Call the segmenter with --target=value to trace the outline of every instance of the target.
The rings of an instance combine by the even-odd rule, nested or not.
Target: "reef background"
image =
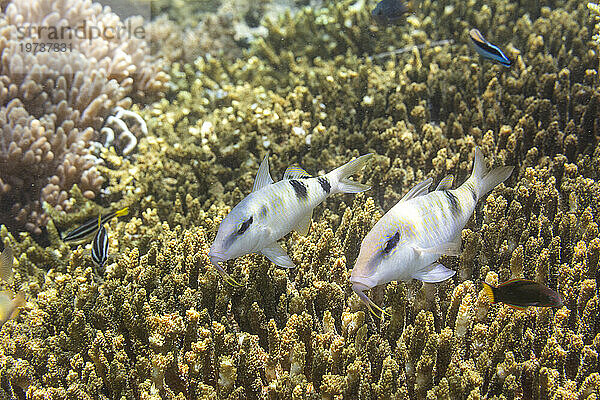
[[[101,150],[102,197],[92,204],[76,186],[70,193],[73,213],[48,209],[47,239],[51,245],[43,248],[28,234],[0,229],[3,244],[12,246],[18,259],[12,290],[25,290],[28,302],[17,319],[8,321],[0,330],[0,394],[3,398],[60,399],[113,398],[140,399],[439,399],[593,399],[599,396],[600,309],[597,280],[600,243],[597,220],[600,191],[598,52],[593,14],[582,1],[422,1],[420,9],[401,26],[375,27],[368,15],[376,2],[324,1],[322,9],[304,8],[264,24],[267,33],[248,42],[248,49],[234,53],[186,42],[192,58],[179,50],[181,42],[164,40],[157,53],[168,60],[170,83],[163,99],[146,106],[134,100],[132,108],[148,121],[149,135],[141,137],[134,155],[126,157],[111,147]],[[392,316],[383,321],[372,319],[347,282],[363,235],[410,187],[424,179],[454,174],[459,184],[470,174],[473,146],[480,145],[490,166],[516,165],[513,176],[484,199],[462,233],[464,251],[460,257],[446,257],[441,261],[459,273],[441,285],[391,283],[370,293]],[[228,287],[209,263],[207,253],[220,219],[251,190],[258,164],[268,149],[274,179],[295,161],[314,174],[333,169],[361,153],[376,152],[375,160],[356,178],[374,187],[361,196],[335,195],[316,210],[309,236],[289,235],[284,244],[298,268],[292,272],[276,268],[262,256],[251,255],[227,263],[227,269],[244,287]],[[112,260],[105,270],[98,270],[83,249],[62,244],[58,234],[105,208],[131,205],[132,218],[110,222]],[[481,279],[495,284],[516,276],[534,279],[560,291],[566,307],[517,311],[503,305],[490,305],[481,289]],[[516,61],[511,70],[480,60],[469,44],[468,30],[474,26]],[[157,38],[179,38],[178,18],[189,18],[194,2],[180,2],[164,9],[176,24],[155,25]],[[376,55],[413,44],[423,46],[389,58]],[[453,39],[453,45],[429,46],[430,41]]]

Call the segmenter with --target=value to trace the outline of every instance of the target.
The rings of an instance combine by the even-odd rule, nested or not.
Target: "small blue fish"
[[[102,223],[102,219],[99,215],[98,222],[98,229],[94,238],[92,244],[91,256],[93,260],[98,266],[103,267],[107,260],[108,256],[109,243],[107,231]]]
[[[410,8],[406,2],[402,0],[381,0],[373,10],[371,14],[373,18],[378,24],[383,25],[396,24],[403,21],[404,15],[411,12]]]
[[[511,67],[512,62],[504,53],[498,46],[492,44],[486,40],[480,32],[476,29],[471,29],[469,33],[471,39],[474,44],[476,51],[484,58],[489,60],[500,64],[506,67]]]

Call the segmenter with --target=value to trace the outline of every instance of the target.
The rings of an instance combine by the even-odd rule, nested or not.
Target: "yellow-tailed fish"
[[[7,245],[0,255],[0,278],[8,284],[12,284],[13,280],[13,262],[14,258],[12,249]]]
[[[516,278],[505,282],[497,286],[493,286],[483,281],[484,290],[491,303],[496,303],[501,302],[518,309],[523,309],[530,306],[539,307],[552,307],[561,308],[563,305],[563,301],[560,295],[555,291],[544,285],[534,281]]]
[[[11,291],[2,291],[0,294],[0,327],[10,319],[14,318],[18,315],[19,307],[25,306],[25,297],[23,292],[19,292],[15,297]]]
[[[79,241],[89,237],[90,236],[95,233],[98,228],[98,218],[94,217],[68,233],[64,236],[63,241]],[[129,207],[125,207],[117,211],[106,214],[100,217],[103,224],[108,222],[115,217],[119,217],[127,215],[129,212]]]
[[[472,175],[457,189],[451,189],[453,177],[449,176],[441,180],[435,191],[428,193],[432,182],[431,177],[412,188],[401,200],[378,221],[362,242],[360,252],[350,277],[353,289],[374,314],[372,307],[383,312],[364,292],[376,286],[398,280],[408,281],[414,279],[431,283],[442,282],[456,273],[436,261],[443,255],[459,255],[461,250],[461,231],[471,216],[479,200],[511,175],[514,167],[501,167],[488,171],[481,150],[475,147],[474,165]]]
[[[366,190],[370,187],[353,181],[347,178],[361,169],[373,155],[368,153],[322,176],[312,177],[299,166],[290,166],[285,172],[282,180],[275,183],[269,174],[268,154],[261,163],[254,184],[253,191],[232,209],[220,224],[215,240],[210,249],[209,255],[211,262],[230,284],[239,285],[218,263],[251,253],[261,253],[278,266],[292,269],[295,265],[277,241],[293,230],[305,235],[309,230],[313,209],[331,195],[337,193],[358,193]]]

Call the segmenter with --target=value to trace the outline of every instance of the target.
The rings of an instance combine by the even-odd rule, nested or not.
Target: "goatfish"
[[[554,307],[559,308],[563,307],[563,302],[561,296],[555,291],[544,285],[534,281],[516,278],[505,282],[497,286],[493,286],[483,281],[483,288],[490,301],[492,304],[500,302],[504,303],[514,308],[522,310],[529,306],[540,307]]]
[[[106,229],[103,224],[102,217],[99,216],[97,222],[98,226],[97,231],[92,242],[91,255],[93,261],[100,267],[104,266],[107,260],[108,256],[109,245],[108,234]]]
[[[82,240],[95,233],[98,228],[98,218],[92,218],[73,230],[66,234],[63,239],[64,242],[73,241],[71,242]],[[119,217],[127,215],[129,212],[129,207],[123,207],[125,208],[104,215],[100,217],[103,224],[108,222],[115,217]]]
[[[331,195],[337,193],[358,193],[369,189],[369,186],[347,179],[352,175],[361,170],[373,154],[364,155],[322,176],[313,177],[297,165],[293,165],[287,168],[281,181],[275,183],[270,176],[267,153],[259,167],[252,192],[233,208],[221,222],[215,239],[209,251],[210,261],[229,284],[241,286],[218,264],[250,253],[261,253],[278,266],[286,268],[295,268],[294,263],[277,241],[293,230],[305,236],[310,228],[313,209]]]
[[[7,245],[0,255],[0,278],[4,281],[9,284],[13,284],[13,262],[14,258],[12,249]]]
[[[477,29],[473,28],[469,32],[470,37],[474,45],[475,49],[482,57],[491,61],[502,65],[506,67],[511,67],[512,62],[504,53],[498,46],[492,44],[484,38],[482,34]]]
[[[414,279],[429,283],[441,282],[452,277],[456,272],[437,262],[442,255],[458,256],[461,251],[461,232],[473,213],[479,200],[511,175],[514,167],[508,166],[488,170],[480,149],[475,147],[473,170],[471,176],[459,187],[452,190],[453,176],[448,176],[441,180],[435,191],[428,193],[432,182],[430,178],[416,185],[391,209],[380,219],[362,241],[361,248],[350,278],[352,288],[373,314],[378,316],[372,308],[384,313],[364,292],[376,286],[397,280],[407,281]]]
[[[404,20],[405,15],[411,12],[410,6],[403,0],[381,0],[372,11],[371,15],[376,22],[377,23],[384,26],[391,24],[396,24]]]

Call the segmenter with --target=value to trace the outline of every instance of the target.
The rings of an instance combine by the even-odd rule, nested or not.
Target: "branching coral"
[[[153,136],[141,138],[137,147],[146,157],[124,159],[108,149],[102,154],[110,165],[97,167],[111,179],[105,191],[107,200],[135,205],[131,220],[111,221],[111,247],[118,256],[104,271],[96,271],[88,255],[60,246],[51,223],[52,247],[42,251],[25,236],[20,244],[3,229],[0,234],[18,253],[17,283],[25,287],[29,302],[18,318],[1,327],[0,371],[6,396],[41,398],[48,395],[85,397],[245,399],[388,398],[466,399],[489,398],[584,398],[598,394],[600,337],[598,306],[600,167],[597,70],[598,54],[588,49],[593,33],[581,24],[587,17],[585,6],[576,1],[543,1],[544,7],[495,1],[465,6],[424,1],[420,25],[373,30],[373,38],[360,30],[368,28],[368,8],[344,10],[345,2],[330,4],[318,13],[305,12],[272,25],[270,35],[256,45],[242,61],[230,62],[220,58],[199,59],[192,65],[172,65],[173,93],[142,112]],[[463,233],[463,254],[441,260],[459,273],[440,286],[393,282],[370,294],[391,315],[380,321],[370,316],[348,284],[349,272],[365,232],[417,181],[454,174],[458,184],[471,172],[473,146],[479,145],[492,166],[516,165],[514,176],[484,199]],[[356,178],[374,187],[355,198],[338,194],[318,208],[307,237],[292,233],[281,243],[299,267],[285,272],[256,254],[229,261],[225,267],[244,287],[226,286],[209,263],[207,251],[218,224],[231,207],[250,192],[259,161],[267,150],[271,152],[272,174],[278,178],[290,163],[299,163],[312,173],[331,170],[359,154],[376,152],[373,162]],[[534,279],[558,290],[566,306],[559,310],[533,308],[522,311],[488,301],[479,281],[497,284],[514,277]],[[480,61],[467,46],[469,26],[490,26],[490,36],[505,44],[516,65],[511,71]],[[418,48],[383,63],[362,56],[431,39],[453,38],[453,46]],[[306,46],[307,38],[321,30],[317,47]],[[54,267],[45,276],[37,266]]]
[[[148,58],[145,41],[134,37],[117,39],[82,37],[74,34],[74,30],[83,23],[96,27],[101,26],[116,27],[122,23],[116,15],[89,1],[61,2],[31,0],[11,2],[0,16],[0,124],[0,223],[38,233],[48,220],[41,203],[46,202],[57,210],[68,211],[72,208],[68,190],[77,183],[87,198],[95,198],[104,182],[97,169],[100,160],[90,153],[90,143],[95,137],[109,111],[117,104],[126,105],[131,102],[126,95],[141,99],[163,90],[166,77]],[[69,46],[67,51],[40,52],[22,50],[36,43],[52,43],[58,46]],[[59,40],[52,36],[52,27],[61,32]],[[132,19],[132,27],[141,26],[141,20]]]

